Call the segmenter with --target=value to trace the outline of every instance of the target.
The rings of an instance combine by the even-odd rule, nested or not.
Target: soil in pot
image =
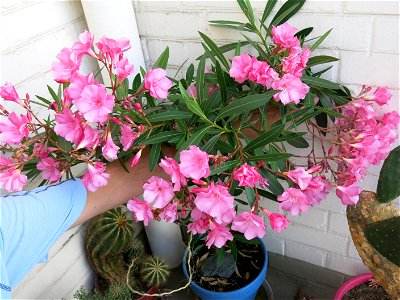
[[[369,281],[359,285],[353,288],[346,293],[342,299],[343,300],[390,300],[390,298],[385,291],[380,285],[371,285]]]
[[[254,280],[259,274],[264,263],[264,254],[261,245],[257,244],[252,244],[236,241],[237,254],[236,267],[231,275],[227,277],[215,275],[211,276],[205,276],[203,270],[202,266],[205,260],[215,255],[210,253],[207,247],[202,247],[197,253],[193,255],[191,262],[192,270],[194,270],[193,281],[205,289],[217,292],[226,292],[239,289],[245,286]],[[226,253],[230,254],[233,250],[226,246]]]

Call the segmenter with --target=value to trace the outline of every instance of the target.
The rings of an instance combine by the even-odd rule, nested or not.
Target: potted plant
[[[400,177],[398,176],[400,165],[400,146],[394,148],[386,159],[380,172],[377,189],[376,193],[367,191],[363,191],[360,196],[360,200],[357,206],[347,208],[347,214],[351,235],[357,250],[364,263],[370,270],[373,274],[364,274],[351,279],[338,290],[335,296],[335,300],[340,300],[347,293],[358,286],[373,278],[374,282],[373,287],[368,291],[365,287],[362,292],[373,294],[378,294],[379,299],[398,299],[400,295],[399,287],[400,283],[400,211],[397,205],[390,203],[400,195]],[[377,289],[378,284],[384,288]],[[360,297],[364,296],[360,293]]]
[[[1,106],[0,137],[3,143],[0,150],[12,153],[12,158],[2,158],[0,166],[0,185],[10,191],[21,190],[27,179],[41,175],[45,183],[59,181],[62,174],[73,177],[71,166],[84,162],[88,168],[82,180],[87,189],[94,190],[108,183],[104,163],[115,159],[130,160],[132,169],[140,159],[143,149],[150,148],[150,168],[160,165],[169,176],[169,180],[153,176],[144,185],[143,200],[132,198],[126,205],[137,221],[143,221],[145,226],[154,219],[180,223],[191,235],[184,267],[187,271],[189,284],[207,289],[207,294],[198,294],[205,299],[249,299],[255,294],[265,276],[268,254],[260,240],[266,233],[266,219],[273,230],[280,231],[289,225],[286,215],[266,209],[263,198],[278,202],[280,210],[295,216],[320,203],[333,188],[344,205],[356,205],[361,190],[356,184],[365,176],[367,167],[385,159],[397,135],[398,115],[396,111],[380,116],[374,113],[374,105],[385,105],[391,97],[387,87],[379,87],[373,92],[366,86],[354,97],[347,87],[319,77],[329,69],[315,70],[314,66],[337,61],[335,57],[312,54],[328,35],[330,31],[317,38],[307,40],[312,28],[298,30],[287,22],[303,5],[305,1],[288,1],[281,6],[271,21],[267,20],[277,1],[268,1],[261,19],[257,21],[249,1],[239,0],[238,4],[248,19],[246,23],[217,20],[211,24],[253,33],[261,39],[257,41],[247,37],[236,43],[219,46],[201,32],[205,53],[199,59],[196,70],[193,64],[188,67],[185,78],[178,79],[165,76],[169,53],[168,47],[149,71],[142,70],[130,84],[127,78],[134,68],[123,55],[129,48],[129,40],[102,37],[95,45],[91,33],[85,32],[73,46],[62,50],[52,68],[55,79],[59,84],[58,93],[49,87],[50,99],[39,96],[34,101],[27,95],[23,100],[8,82],[0,90],[3,99],[15,102],[25,110],[24,114],[10,113]],[[80,74],[82,56],[89,56],[98,61],[109,72],[111,84],[108,88],[99,83],[94,74]],[[33,104],[51,108],[56,114],[44,120],[39,119],[32,108]],[[176,148],[176,156],[161,158],[161,149],[164,142]],[[288,145],[298,148],[312,148],[307,154],[287,150]],[[234,50],[234,58],[228,59],[224,54]],[[256,55],[250,55],[243,47],[249,48]]]

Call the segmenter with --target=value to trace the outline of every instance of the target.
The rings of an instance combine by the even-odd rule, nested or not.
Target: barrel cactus
[[[141,263],[140,267],[140,271],[141,279],[149,286],[159,286],[163,284],[167,281],[169,273],[168,266],[165,261],[158,257],[152,256],[147,256]]]
[[[128,250],[130,258],[131,257],[135,257],[144,255],[145,251],[144,245],[143,244],[140,240],[136,239],[133,239],[128,246]]]
[[[358,252],[364,263],[374,275],[378,282],[393,299],[400,299],[400,258],[400,212],[397,205],[389,202],[396,199],[400,194],[400,146],[391,151],[386,159],[381,170],[376,194],[372,192],[364,191],[361,193],[359,203],[355,206],[348,206],[347,211],[347,216],[352,237],[354,243]]]

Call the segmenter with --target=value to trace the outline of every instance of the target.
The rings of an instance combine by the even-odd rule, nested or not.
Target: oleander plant
[[[397,137],[399,114],[395,111],[383,114],[377,109],[390,101],[391,95],[387,87],[364,87],[354,96],[346,86],[321,78],[338,58],[313,54],[331,32],[311,38],[313,27],[298,29],[287,22],[303,5],[305,1],[287,1],[279,8],[274,16],[270,16],[277,1],[268,1],[261,19],[256,17],[248,0],[237,1],[247,19],[245,23],[221,20],[210,21],[211,25],[243,32],[243,40],[219,46],[205,34],[200,32],[204,54],[188,67],[184,78],[166,76],[169,53],[168,47],[148,71],[141,68],[132,81],[127,76],[134,74],[136,66],[130,64],[125,53],[131,48],[129,40],[104,37],[95,42],[91,32],[84,32],[72,47],[62,49],[51,67],[57,88],[48,87],[49,96],[20,96],[11,83],[5,83],[0,90],[1,97],[19,107],[20,114],[0,106],[0,150],[9,155],[0,157],[0,186],[10,192],[22,190],[28,180],[40,176],[45,184],[60,181],[62,177],[73,178],[72,166],[83,163],[88,167],[82,180],[88,190],[93,191],[107,184],[110,175],[105,172],[105,164],[112,160],[130,161],[130,172],[134,172],[144,148],[150,148],[150,170],[158,164],[170,175],[170,180],[152,176],[144,185],[144,200],[133,198],[126,205],[137,221],[163,220],[182,223],[192,235],[202,235],[206,246],[221,254],[225,246],[234,252],[236,240],[252,240],[266,235],[266,219],[272,229],[279,232],[289,225],[287,214],[296,216],[321,203],[332,189],[344,205],[356,205],[361,189],[358,184],[366,175],[368,167],[378,164],[387,157]],[[83,74],[80,68],[83,56],[96,60],[109,75],[110,84],[104,85],[96,73]],[[161,157],[161,147],[164,142],[176,148],[176,157]],[[268,210],[263,203],[263,198],[278,202],[280,212]],[[35,111],[35,105],[50,110],[46,119],[40,119]]]

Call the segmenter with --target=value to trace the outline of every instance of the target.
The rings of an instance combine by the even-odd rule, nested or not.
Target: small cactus
[[[131,300],[132,298],[129,288],[124,284],[122,283],[113,283],[108,289],[106,293],[104,298],[106,299],[115,300]]]
[[[166,282],[169,274],[168,266],[166,262],[160,258],[152,256],[148,256],[141,262],[140,271],[140,275],[142,279],[147,285],[148,287],[153,286],[160,286]]]
[[[390,152],[389,156],[385,160],[381,170],[378,182],[377,191],[377,197],[379,202],[384,203],[390,202],[400,195],[400,145]]]
[[[128,247],[128,253],[130,257],[142,256],[145,252],[145,248],[143,243],[139,240],[135,239],[133,239],[130,243]]]

